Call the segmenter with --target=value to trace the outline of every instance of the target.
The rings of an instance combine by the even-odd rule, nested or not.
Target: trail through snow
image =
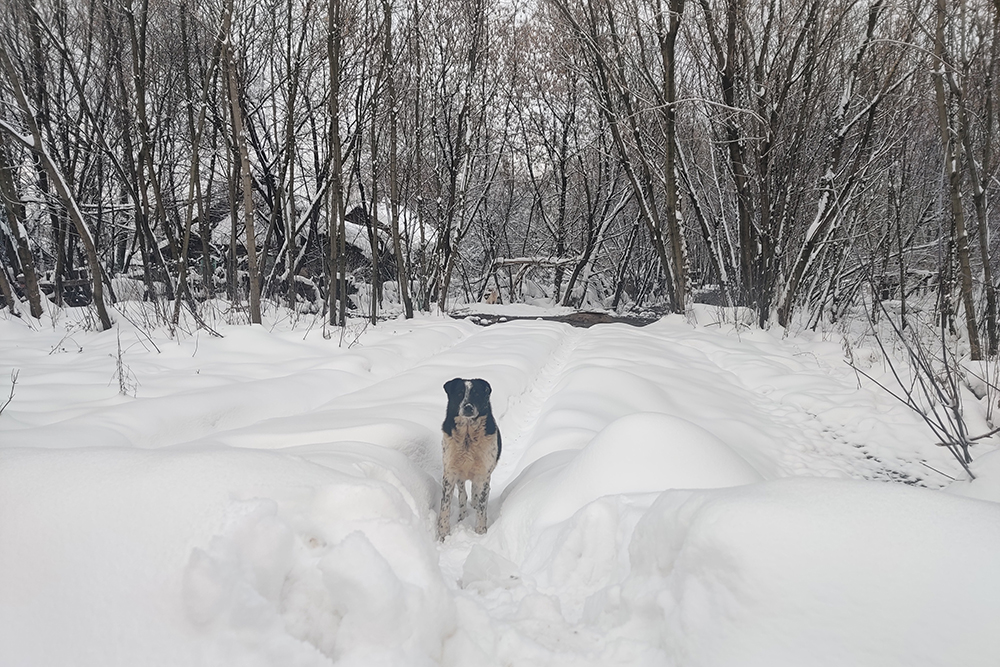
[[[959,471],[917,417],[848,368],[840,340],[790,338],[720,324],[704,309],[698,326],[674,316],[642,328],[613,324],[578,330],[561,323],[525,320],[481,328],[468,322],[428,317],[358,328],[340,342],[294,326],[220,327],[225,336],[145,334],[121,320],[118,332],[94,333],[62,323],[40,331],[0,319],[0,369],[20,369],[14,399],[0,419],[0,665],[102,665],[733,665],[988,665],[999,654],[1000,580],[993,565],[1000,543],[1000,505],[940,492]],[[487,378],[505,446],[493,479],[489,531],[482,537],[465,521],[440,545],[433,539],[441,470],[440,431],[445,402],[442,384],[453,377]],[[996,498],[1000,473],[987,440],[975,452],[984,479],[949,489],[960,494]],[[874,355],[866,361],[873,375],[886,372]]]

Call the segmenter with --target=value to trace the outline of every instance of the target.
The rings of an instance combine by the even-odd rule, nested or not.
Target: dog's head
[[[470,379],[454,378],[443,385],[448,397],[448,415],[454,417],[476,418],[481,416],[490,414],[491,409],[490,404],[491,385],[483,379]]]

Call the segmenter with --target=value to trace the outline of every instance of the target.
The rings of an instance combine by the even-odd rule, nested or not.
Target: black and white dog
[[[450,509],[455,487],[459,490],[459,522],[467,515],[466,481],[472,481],[472,503],[476,512],[476,533],[486,533],[487,523],[487,505],[490,489],[490,478],[501,452],[501,436],[491,410],[490,400],[491,388],[486,380],[456,378],[445,383],[444,388],[448,396],[446,417],[442,425],[443,435],[443,490],[438,522],[438,536],[441,541],[450,533]]]

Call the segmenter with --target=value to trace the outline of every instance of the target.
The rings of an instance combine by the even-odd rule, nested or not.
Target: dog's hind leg
[[[454,490],[454,483],[446,478],[442,482],[442,496],[437,526],[438,538],[441,542],[450,532],[450,515],[451,503]]]
[[[466,480],[461,480],[458,485],[459,493],[459,509],[458,522],[462,522],[468,514],[468,502],[466,487]]]
[[[487,506],[490,490],[490,479],[488,476],[483,483],[477,484],[474,480],[472,487],[472,502],[476,512],[476,524],[475,531],[480,534],[486,533],[487,527]]]

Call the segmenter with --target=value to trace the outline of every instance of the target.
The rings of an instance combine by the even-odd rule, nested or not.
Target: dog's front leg
[[[454,488],[454,482],[444,478],[442,482],[442,497],[441,501],[437,527],[439,540],[443,541],[450,532],[450,509]]]
[[[476,511],[476,524],[475,531],[480,534],[486,533],[487,527],[487,507],[490,490],[490,478],[488,477],[480,484],[473,482],[472,492],[473,496],[472,500]]]
[[[459,494],[459,507],[458,522],[461,523],[466,517],[468,513],[468,500],[465,480],[463,480],[458,484]]]

